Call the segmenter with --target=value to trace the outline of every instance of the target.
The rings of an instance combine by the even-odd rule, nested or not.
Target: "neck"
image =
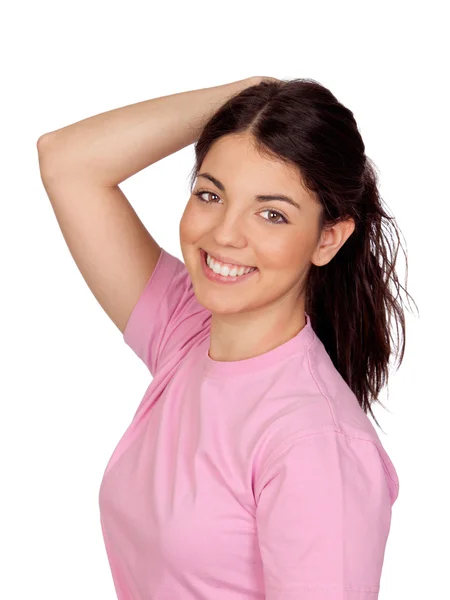
[[[294,310],[290,313],[273,315],[266,306],[260,315],[253,313],[240,313],[227,315],[212,313],[210,333],[210,342],[209,355],[211,359],[218,361],[236,361],[248,359],[266,353],[288,341],[300,332],[306,324],[304,305],[296,305]]]

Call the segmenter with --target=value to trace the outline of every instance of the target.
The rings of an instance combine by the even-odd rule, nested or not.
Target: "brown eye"
[[[275,215],[279,215],[277,216],[283,220],[281,221],[276,221],[269,219],[264,219],[271,224],[277,224],[288,223],[287,219],[282,214],[277,211],[271,209],[267,209],[261,212],[267,212]]]
[[[209,201],[208,200],[204,200],[201,196],[205,194],[209,194],[218,198],[218,196],[212,192],[199,190],[199,191],[194,193],[194,195],[198,197],[200,201],[205,203],[209,203]]]

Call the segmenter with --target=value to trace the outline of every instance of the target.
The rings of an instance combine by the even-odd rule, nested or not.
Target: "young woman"
[[[254,77],[234,83],[157,98],[97,115],[46,135],[38,141],[41,176],[65,240],[90,289],[153,377],[130,425],[110,458],[100,488],[101,527],[119,600],[295,600],[376,600],[393,506],[399,492],[399,479],[368,415],[387,379],[392,318],[403,333],[402,361],[405,323],[401,300],[389,287],[399,285],[387,232],[398,234],[394,221],[383,209],[374,171],[352,113],[324,87],[313,80]],[[191,194],[179,226],[183,262],[156,244],[119,188],[120,183],[147,166],[195,142],[196,159],[191,179]],[[155,205],[155,220],[163,217],[164,196]]]

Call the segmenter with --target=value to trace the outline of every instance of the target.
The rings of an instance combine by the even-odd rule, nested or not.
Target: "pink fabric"
[[[218,362],[208,357],[210,313],[197,302],[186,266],[179,259],[162,249],[158,264],[131,315],[123,338],[154,376],[131,423],[110,458],[101,483],[99,498],[102,529],[118,600],[377,600],[392,508],[400,490],[397,474],[369,419],[336,369],[311,325],[308,314],[306,326],[291,340],[260,356],[236,362]]]

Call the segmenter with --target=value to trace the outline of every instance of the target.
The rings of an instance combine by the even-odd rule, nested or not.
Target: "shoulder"
[[[314,332],[302,355],[295,355],[283,365],[278,375],[278,380],[283,382],[284,399],[282,409],[272,424],[274,430],[278,430],[280,438],[297,437],[334,430],[348,436],[376,440],[376,432],[369,418],[361,407],[355,394],[336,368],[318,336]]]
[[[359,403],[356,396],[334,365],[321,340],[314,334],[303,355],[284,365],[283,372],[279,374],[284,380],[284,389],[288,392],[282,399],[276,400],[279,408],[261,438],[262,453],[267,459],[276,455],[291,445],[309,437],[326,434],[335,435],[357,446],[373,445],[385,462],[389,472],[393,473],[393,467],[382,445],[374,425]]]

